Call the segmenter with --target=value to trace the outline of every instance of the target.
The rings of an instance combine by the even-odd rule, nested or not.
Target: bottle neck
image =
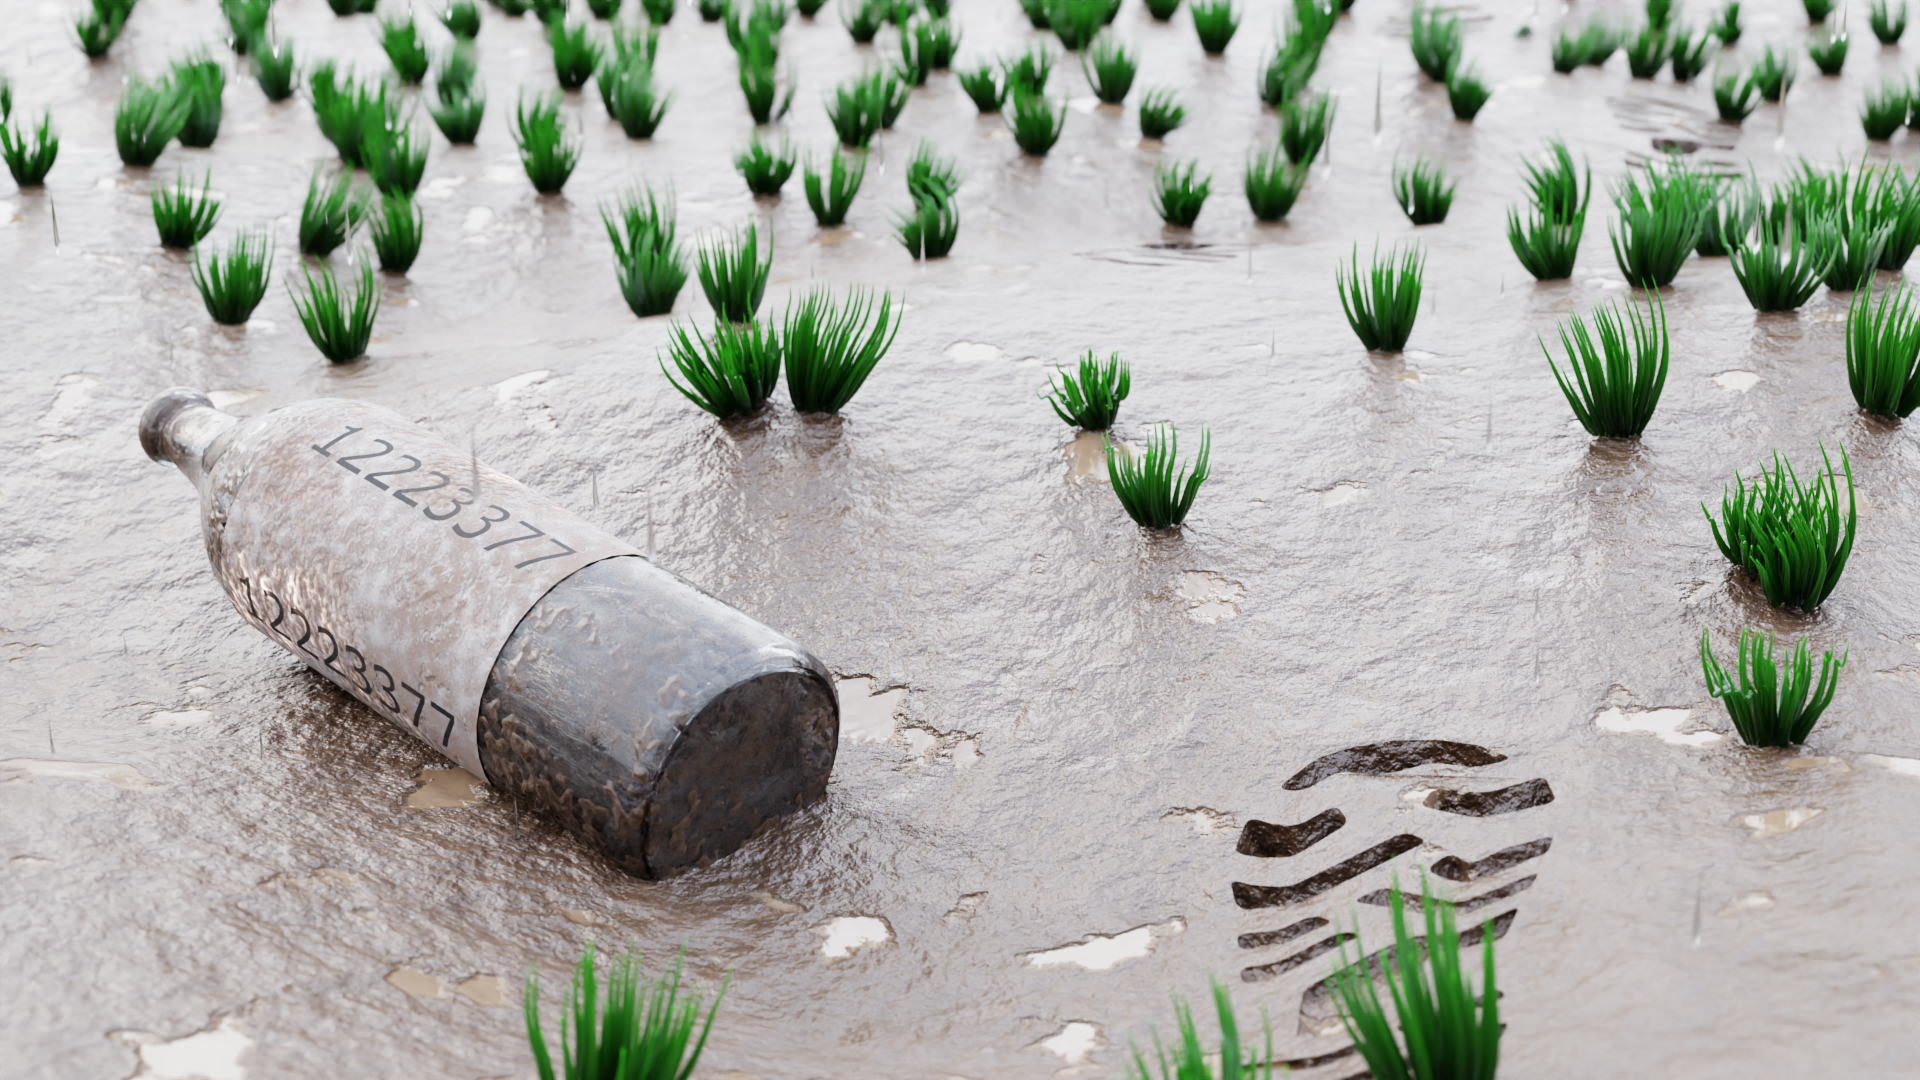
[[[189,387],[175,387],[162,393],[148,405],[141,419],[139,433],[142,449],[155,461],[173,463],[203,494],[206,488],[207,475],[225,444],[219,438],[240,423],[239,419],[216,408],[203,392]]]

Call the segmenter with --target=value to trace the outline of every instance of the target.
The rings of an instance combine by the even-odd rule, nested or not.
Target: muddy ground
[[[1278,1058],[1309,1059],[1349,1045],[1311,990],[1329,955],[1262,976],[1357,918],[1370,948],[1383,942],[1385,864],[1296,905],[1244,910],[1231,884],[1288,886],[1403,833],[1400,875],[1550,837],[1547,853],[1448,887],[1463,898],[1496,891],[1506,1076],[1914,1076],[1920,894],[1906,845],[1920,825],[1915,435],[1856,411],[1841,366],[1847,296],[1821,292],[1797,314],[1754,315],[1723,259],[1693,259],[1665,295],[1675,356],[1662,407],[1637,446],[1589,440],[1561,401],[1535,339],[1567,314],[1625,295],[1597,199],[1573,281],[1532,283],[1502,235],[1521,157],[1558,132],[1610,182],[1664,139],[1775,180],[1800,156],[1912,160],[1910,133],[1869,150],[1854,115],[1864,89],[1908,66],[1852,13],[1853,52],[1840,79],[1814,72],[1797,3],[1749,3],[1743,57],[1771,41],[1803,57],[1787,106],[1721,125],[1706,87],[1629,81],[1622,58],[1563,77],[1548,66],[1551,27],[1623,4],[1470,6],[1466,52],[1498,89],[1476,124],[1460,124],[1410,61],[1400,0],[1361,0],[1333,33],[1316,81],[1340,97],[1331,150],[1285,225],[1255,224],[1237,187],[1246,148],[1278,128],[1253,91],[1280,9],[1256,2],[1223,60],[1202,55],[1185,12],[1161,25],[1128,0],[1116,24],[1144,61],[1127,109],[1098,109],[1071,65],[1054,76],[1073,109],[1053,154],[1030,159],[941,72],[880,140],[847,230],[818,230],[799,192],[755,201],[729,165],[751,130],[722,31],[684,8],[662,35],[660,72],[677,97],[655,141],[627,141],[589,89],[566,99],[586,151],[563,197],[534,196],[505,126],[517,90],[554,85],[537,27],[488,10],[479,42],[490,107],[477,147],[434,146],[423,191],[427,243],[410,275],[390,279],[369,357],[330,367],[308,343],[279,285],[244,330],[208,321],[180,256],[154,243],[148,185],[209,166],[227,209],[215,237],[270,223],[284,280],[308,171],[331,155],[303,99],[273,106],[236,70],[212,150],[170,149],[152,171],[120,166],[110,131],[117,86],[224,32],[207,0],[144,0],[109,60],[89,65],[71,43],[65,4],[6,0],[0,54],[21,114],[52,108],[63,146],[45,191],[0,192],[0,370],[5,380],[0,699],[0,1076],[530,1076],[516,983],[533,963],[556,976],[591,934],[732,982],[702,1074],[781,1078],[1109,1076],[1214,975],[1231,984],[1243,1019],[1271,1015]],[[206,567],[190,484],[140,455],[134,423],[148,397],[175,383],[206,387],[242,416],[323,394],[392,405],[636,544],[677,572],[809,646],[841,677],[848,722],[828,799],[727,859],[669,882],[630,880],[542,821],[437,769],[445,763],[241,624]],[[759,418],[722,427],[673,392],[655,365],[669,319],[636,320],[621,303],[595,205],[640,177],[675,187],[685,234],[769,220],[777,238],[770,311],[813,279],[902,290],[910,307],[894,349],[839,419],[801,418],[780,398]],[[1776,611],[1717,553],[1699,504],[1777,448],[1805,464],[1820,441],[1851,454],[1862,510],[1853,564],[1816,619]],[[1211,429],[1215,472],[1181,534],[1138,531],[1036,390],[1083,349],[1119,350],[1134,366],[1120,436],[1175,420],[1187,452]],[[1702,685],[1695,640],[1751,623],[1852,652],[1828,717],[1799,752],[1745,750]],[[1335,261],[1378,238],[1427,246],[1427,300],[1404,356],[1363,352],[1336,306]],[[961,237],[950,259],[916,265],[889,235],[913,143],[926,137],[962,164]],[[829,11],[786,30],[796,146],[827,150],[823,92],[871,62]],[[1282,784],[1322,754],[1389,739],[1454,739],[1505,759]],[[300,53],[384,71],[369,17],[337,19],[317,0],[283,0],[275,20]],[[1388,195],[1392,162],[1425,151],[1461,181],[1445,225],[1412,229]],[[1162,228],[1147,199],[1156,160],[1197,156],[1217,187],[1193,232]],[[967,64],[1034,36],[1013,0],[958,0]],[[1291,858],[1237,854],[1248,821],[1297,824],[1334,807],[1348,825]],[[1161,147],[1140,143],[1132,102],[1152,85],[1178,87],[1196,115]],[[1492,817],[1443,812],[1452,796],[1541,780],[1553,801]],[[1300,1071],[1316,1080],[1360,1071],[1349,1056]],[[674,318],[708,317],[692,284]]]

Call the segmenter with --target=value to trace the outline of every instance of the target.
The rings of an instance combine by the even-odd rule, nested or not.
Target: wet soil
[[[1331,149],[1286,225],[1257,226],[1236,191],[1246,148],[1278,127],[1252,91],[1279,9],[1256,2],[1224,59],[1203,57],[1184,12],[1162,26],[1129,1],[1117,25],[1144,57],[1140,86],[1179,87],[1194,117],[1162,146],[1140,145],[1132,109],[1096,108],[1071,64],[1055,74],[1073,107],[1054,153],[1031,159],[939,73],[880,140],[848,229],[817,230],[800,195],[754,200],[729,165],[750,131],[722,31],[684,8],[662,35],[661,76],[677,97],[655,141],[626,141],[591,91],[567,97],[586,151],[563,197],[536,198],[518,167],[505,120],[519,89],[553,85],[536,26],[488,11],[479,41],[490,104],[478,147],[434,146],[423,191],[427,245],[410,275],[391,279],[369,357],[332,368],[309,345],[279,287],[241,331],[207,320],[181,257],[154,244],[148,184],[209,166],[227,207],[216,237],[271,223],[284,279],[308,171],[331,154],[303,101],[272,105],[236,73],[212,150],[169,150],[153,170],[121,168],[110,136],[117,85],[223,32],[212,3],[144,0],[109,61],[88,65],[69,41],[64,4],[8,0],[0,49],[21,114],[52,108],[64,142],[46,190],[0,193],[0,376],[4,376],[0,638],[0,1076],[530,1076],[516,989],[530,964],[557,975],[592,934],[732,984],[702,1072],[772,1078],[1109,1075],[1214,974],[1312,1078],[1358,1070],[1315,987],[1337,932],[1385,943],[1378,889],[1439,863],[1451,896],[1497,924],[1507,1076],[1913,1076],[1920,898],[1906,844],[1920,826],[1915,435],[1856,412],[1841,367],[1846,297],[1821,292],[1797,314],[1754,315],[1723,260],[1694,259],[1665,294],[1675,356],[1662,407],[1638,444],[1593,442],[1572,422],[1535,343],[1561,316],[1625,294],[1597,199],[1573,281],[1533,284],[1505,248],[1503,211],[1522,195],[1516,158],[1559,132],[1610,182],[1664,141],[1774,180],[1799,156],[1913,160],[1911,136],[1868,148],[1854,116],[1864,88],[1906,66],[1857,25],[1844,76],[1821,79],[1805,61],[1787,108],[1720,125],[1706,87],[1629,81],[1622,60],[1556,77],[1547,60],[1556,4],[1471,6],[1466,52],[1498,89],[1476,124],[1460,124],[1410,61],[1399,0],[1361,0],[1334,32],[1317,80],[1340,95]],[[244,416],[315,395],[367,398],[419,418],[813,650],[864,693],[826,800],[714,865],[658,884],[627,878],[545,823],[473,786],[239,622],[204,564],[191,486],[139,454],[133,424],[151,394],[179,383],[203,386]],[[669,388],[654,360],[669,320],[635,320],[620,303],[595,205],[637,177],[675,186],[685,234],[768,220],[777,239],[770,310],[813,280],[903,289],[910,308],[895,348],[839,419],[800,418],[783,401],[752,420],[719,426]],[[1863,509],[1852,566],[1817,618],[1777,612],[1717,554],[1699,504],[1777,448],[1805,462],[1821,440],[1851,453]],[[1094,461],[1036,396],[1050,368],[1086,349],[1122,352],[1135,375],[1117,435],[1139,441],[1159,419],[1213,432],[1214,474],[1181,534],[1147,535],[1126,521]],[[1701,684],[1695,640],[1749,623],[1853,650],[1830,712],[1802,752],[1745,750]],[[1427,245],[1427,300],[1406,355],[1368,356],[1335,302],[1335,261],[1378,238]],[[951,259],[915,265],[888,235],[918,138],[960,160],[962,232]],[[787,30],[797,146],[827,150],[822,92],[872,62],[828,13]],[[383,71],[369,17],[337,19],[317,0],[284,0],[275,17],[298,51]],[[1416,738],[1468,744],[1504,758],[1286,782],[1328,753]],[[1446,225],[1411,229],[1388,196],[1391,164],[1420,152],[1442,156],[1461,184]],[[1217,187],[1193,232],[1163,229],[1147,201],[1155,161],[1197,156]],[[966,63],[1017,47],[1032,35],[1012,0],[960,0]],[[1797,3],[1749,3],[1743,55],[1807,35]],[[1333,809],[1345,823],[1290,856],[1241,838],[1249,821],[1293,829]],[[1236,905],[1362,862],[1370,868],[1274,907]],[[707,318],[694,286],[676,316]]]

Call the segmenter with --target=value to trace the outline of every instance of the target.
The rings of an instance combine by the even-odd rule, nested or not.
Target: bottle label
[[[555,585],[589,563],[638,551],[389,409],[357,402],[327,399],[291,405],[267,416],[263,448],[234,486],[216,568],[238,613],[308,666],[477,776],[484,776],[476,739],[478,710],[493,663],[522,617]]]

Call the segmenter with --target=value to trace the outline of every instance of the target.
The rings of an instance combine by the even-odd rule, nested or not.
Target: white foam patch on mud
[[[522,390],[545,380],[552,375],[552,370],[541,369],[514,376],[493,385],[492,389],[496,392],[497,404],[507,404]]]
[[[1740,823],[1753,831],[1752,839],[1761,839],[1794,831],[1824,812],[1823,808],[1813,807],[1798,807],[1769,812],[1744,815],[1738,819]]]
[[[215,715],[209,710],[185,710],[183,711],[160,711],[152,713],[145,717],[142,722],[152,727],[172,729],[200,726],[212,720]]]
[[[74,779],[102,781],[130,790],[152,790],[162,786],[148,781],[134,766],[118,763],[85,762],[21,758],[0,760],[0,769],[15,770],[29,777],[53,779]]]
[[[893,738],[897,724],[896,715],[904,705],[907,694],[905,687],[875,692],[873,678],[861,676],[836,680],[841,712],[840,737],[842,742],[853,743],[885,742]]]
[[[1739,370],[1730,370],[1712,376],[1712,381],[1724,389],[1731,392],[1744,394],[1762,379],[1755,373]]]
[[[944,354],[956,361],[966,363],[986,362],[1000,359],[1004,353],[1001,348],[993,344],[967,341],[956,341],[947,347]]]
[[[1692,717],[1693,709],[1671,708],[1641,710],[1615,706],[1599,711],[1594,718],[1594,724],[1601,731],[1619,734],[1643,733],[1652,734],[1665,743],[1699,748],[1721,742],[1724,737],[1721,733],[1705,730],[1686,732],[1680,730]]]
[[[1887,756],[1876,754],[1863,754],[1857,756],[1856,760],[1861,763],[1880,767],[1898,775],[1914,777],[1920,777],[1920,759]]]
[[[1027,954],[1028,965],[1037,968],[1072,965],[1091,971],[1107,971],[1129,960],[1144,958],[1151,954],[1158,940],[1183,933],[1187,927],[1184,918],[1176,916],[1164,923],[1140,926],[1115,935],[1089,934],[1080,943]]]
[[[1174,808],[1162,815],[1162,820],[1187,820],[1198,834],[1207,835],[1233,831],[1236,825],[1236,820],[1233,814],[1220,812],[1206,807],[1195,807],[1191,808]]]
[[[894,934],[889,923],[883,918],[871,916],[849,916],[836,918],[814,929],[814,933],[823,938],[822,953],[831,960],[846,959],[858,950],[894,941]]]
[[[255,1042],[238,1028],[231,1018],[222,1018],[218,1023],[204,1030],[178,1039],[168,1040],[151,1032],[137,1031],[114,1032],[114,1037],[136,1047],[141,1066],[132,1080],[245,1080],[240,1058]]]
[[[1329,488],[1315,492],[1319,497],[1322,506],[1331,508],[1349,504],[1367,496],[1368,490],[1365,484],[1349,481],[1340,481]]]
[[[1239,602],[1245,597],[1245,589],[1239,584],[1211,571],[1187,571],[1182,573],[1176,595],[1189,602],[1188,616],[1196,621],[1215,625],[1223,619],[1236,617],[1240,612]]]
[[[1035,1046],[1058,1057],[1069,1066],[1087,1064],[1093,1053],[1104,1043],[1101,1025],[1084,1021],[1069,1021],[1053,1034],[1038,1041]]]

